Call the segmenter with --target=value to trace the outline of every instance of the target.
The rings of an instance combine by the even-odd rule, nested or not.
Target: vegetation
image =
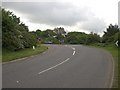
[[[65,28],[60,27],[61,28],[56,28],[53,30],[48,29],[44,31],[39,30],[35,30],[37,31],[33,33],[37,34],[36,35],[39,41],[40,39],[41,43],[50,43],[48,42],[55,44],[87,44],[94,43],[98,42],[98,44],[101,40],[100,36],[95,33],[91,32],[90,34],[87,34],[83,32],[68,32],[68,33],[67,35],[64,29]]]
[[[48,48],[45,47],[40,45],[40,47],[37,47],[39,44],[40,43],[45,44],[43,43],[56,44],[76,44],[91,45],[95,45],[95,46],[103,48],[111,52],[116,61],[116,71],[119,63],[120,65],[120,60],[118,60],[118,56],[117,51],[120,46],[120,30],[118,26],[119,25],[114,25],[110,24],[104,33],[105,34],[101,37],[96,33],[92,32],[89,34],[87,34],[83,32],[69,32],[67,33],[63,27],[59,27],[52,29],[54,30],[49,29],[42,31],[39,29],[35,30],[37,31],[32,31],[30,32],[28,28],[24,23],[20,21],[20,17],[18,17],[11,12],[4,9],[2,9],[2,38],[3,56],[3,61],[8,61],[19,58],[36,54],[42,52]],[[119,78],[117,78],[117,80],[119,79],[120,81],[120,72],[115,71],[117,72],[115,73],[119,73]],[[36,49],[34,51],[31,47],[36,46]],[[118,41],[118,47],[116,46],[115,45],[116,41]],[[1,38],[0,41],[1,43]],[[120,86],[120,83],[119,84]]]
[[[42,43],[51,43],[58,44],[62,42],[63,41],[64,41],[66,33],[64,29],[65,28],[59,27],[61,28],[54,28],[54,30],[48,29],[44,31],[39,30],[39,29],[35,31],[37,32],[34,31],[32,32],[36,34],[38,40]]]
[[[104,30],[104,34],[102,38],[101,37],[102,43],[95,43],[90,45],[101,48],[106,50],[110,52],[114,58],[115,62],[114,60],[115,64],[115,70],[114,75],[115,73],[113,86],[114,88],[119,87],[120,89],[120,70],[119,63],[120,65],[120,60],[118,56],[120,56],[119,54],[120,48],[120,30],[117,25],[114,25],[110,24],[106,31],[106,33]],[[115,45],[116,41],[118,41],[118,46]]]
[[[119,57],[119,53],[118,52],[120,51],[120,47],[119,49],[115,44],[110,44],[98,43],[94,43],[96,44],[92,44],[89,46],[100,48],[106,50],[111,53],[111,54],[113,57],[115,61],[114,60],[115,66],[114,79],[113,84],[113,88],[115,88],[120,87],[120,83],[119,81],[120,79],[120,71],[119,73],[120,67],[119,66],[120,62]],[[117,83],[119,82],[119,84]]]
[[[118,25],[114,25],[110,24],[109,27],[108,26],[106,33],[104,30],[103,41],[102,42],[110,43],[111,42],[115,42],[118,38],[118,33],[120,36],[120,29],[119,31]],[[115,34],[116,34],[116,35],[115,36]],[[119,39],[120,41],[120,38]]]
[[[26,57],[38,54],[43,52],[47,50],[48,48],[45,46],[42,45],[35,48],[37,49],[33,50],[33,48],[29,48],[17,51],[13,51],[6,49],[3,50],[2,62],[6,62],[17,59]]]
[[[12,13],[13,12],[7,11],[4,9],[2,9],[2,35],[3,33],[2,38],[2,47],[7,49],[11,50],[15,51],[13,50],[18,50],[26,48],[30,48],[34,45],[36,45],[36,37],[32,34],[30,33],[27,26],[21,22],[20,23],[20,18],[16,18],[18,17]]]
[[[2,50],[3,54],[2,52],[3,57],[2,55],[2,61],[4,62],[20,58],[33,55],[40,53],[46,50],[47,48],[47,47],[39,45],[40,46],[36,46],[40,43],[38,42],[37,41],[37,37],[35,33],[29,31],[28,27],[22,22],[20,20],[20,18],[19,18],[11,12],[9,11],[4,10],[6,9],[2,9],[2,48],[3,46]],[[32,48],[34,45],[36,48],[34,51]]]
[[[105,47],[100,47],[110,52],[112,55],[115,61],[114,60],[115,64],[115,68],[114,77],[113,87],[116,88],[116,87],[120,87],[120,83],[119,81],[120,79],[120,72],[117,70],[120,70],[120,67],[118,67],[118,64],[120,64],[120,60],[119,62],[118,58],[119,60],[118,55],[119,57],[118,52],[118,48],[114,45],[108,45]],[[119,84],[117,83],[119,82]],[[119,50],[120,50],[120,49],[119,48]]]

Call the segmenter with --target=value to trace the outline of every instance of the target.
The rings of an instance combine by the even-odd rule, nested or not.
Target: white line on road
[[[66,47],[68,46],[66,45],[65,45]]]
[[[18,83],[19,83],[19,81],[15,81]]]
[[[74,50],[75,50],[75,48],[71,48]]]
[[[67,58],[66,60],[54,66],[44,70],[38,73],[39,74],[41,74],[54,68],[68,61],[70,58]]]
[[[75,51],[73,51],[73,55],[75,55]]]
[[[114,79],[114,72],[115,68],[114,70],[115,66],[115,65],[113,57],[111,55],[112,65],[113,63],[112,74],[112,78],[110,86],[110,88],[112,88]]]
[[[39,74],[41,74],[54,68],[68,61],[69,60],[71,59],[69,58],[66,59],[66,60],[56,65],[44,70],[38,73]],[[73,55],[75,55],[75,48],[71,48],[73,49]],[[67,45],[66,44],[66,46],[67,46]]]

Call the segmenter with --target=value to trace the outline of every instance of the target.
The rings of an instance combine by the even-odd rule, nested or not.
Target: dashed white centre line
[[[38,73],[39,74],[41,74],[50,70],[66,62],[71,59],[69,58],[67,58],[67,59],[60,63],[56,65],[44,70]],[[73,49],[73,55],[75,55],[75,48],[71,48]],[[66,44],[65,46],[67,46]]]
[[[73,55],[75,55],[75,51],[73,51]]]
[[[66,60],[54,66],[44,70],[38,73],[39,74],[41,74],[54,68],[68,61],[70,58],[67,58]]]

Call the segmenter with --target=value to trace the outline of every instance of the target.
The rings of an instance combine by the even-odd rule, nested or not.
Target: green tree
[[[110,24],[107,29],[108,30],[104,31],[103,40],[101,41],[106,42],[113,42],[114,40],[114,36],[118,31],[119,33],[120,28],[119,30],[118,25],[114,25]]]
[[[12,13],[13,12],[7,11],[4,9],[2,9],[2,44],[3,48],[6,48],[12,50],[17,50],[22,49],[28,47],[32,47],[33,44],[34,46],[36,41],[35,38],[34,39],[33,35],[30,34],[29,31],[28,27],[23,23],[20,22],[20,18],[16,18],[18,17]]]
[[[85,44],[86,42],[86,36],[88,35],[82,32],[69,32],[67,35],[66,39],[66,43],[75,44]]]
[[[87,44],[98,43],[100,43],[101,39],[99,35],[96,33],[91,32],[91,33],[87,35]]]

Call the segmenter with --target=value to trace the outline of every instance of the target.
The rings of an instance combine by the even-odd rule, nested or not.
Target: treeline
[[[120,28],[119,30],[118,25],[114,25],[110,24],[106,30],[105,32],[104,30],[104,35],[101,37],[96,33],[91,32],[90,34],[87,34],[83,32],[66,32],[64,28],[62,27],[54,28],[53,30],[49,29],[42,31],[39,29],[35,31],[29,31],[28,27],[22,22],[20,20],[20,18],[19,18],[11,12],[4,9],[2,9],[2,44],[3,48],[9,49],[12,50],[20,50],[25,48],[29,48],[38,44],[36,43],[40,43],[59,44],[83,44],[87,45],[97,43],[102,43],[106,44],[111,43],[115,43],[116,41],[120,41]]]
[[[52,29],[54,30],[48,29],[44,31],[38,30],[31,32],[34,33],[35,33],[38,39],[41,43],[46,43],[61,44],[85,44],[87,45],[97,43],[107,44],[114,43],[117,41],[120,41],[120,28],[119,30],[118,25],[114,25],[110,24],[104,33],[102,37],[101,37],[96,33],[91,32],[90,34],[87,34],[83,32],[68,32],[67,34],[63,27]]]
[[[90,32],[92,33],[88,34],[87,34],[83,32],[68,32],[67,34],[63,27],[59,27],[61,28],[56,28],[52,30],[48,29],[44,31],[38,30],[37,29],[35,33],[35,31],[31,32],[34,33],[37,35],[38,40],[42,43],[47,43],[62,44],[85,44],[96,43],[101,41],[101,39],[99,35],[97,35],[97,33]]]

